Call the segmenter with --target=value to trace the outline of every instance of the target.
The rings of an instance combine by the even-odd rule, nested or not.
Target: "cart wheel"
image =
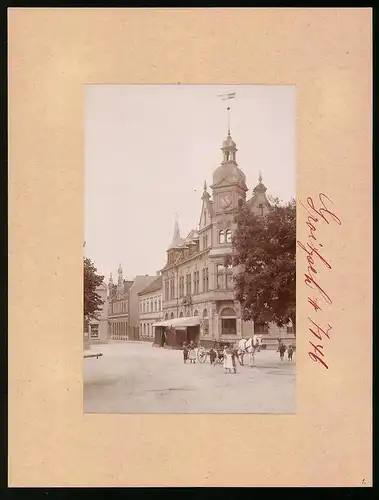
[[[198,351],[197,356],[198,360],[200,363],[204,363],[205,362],[207,357],[207,353],[205,349],[204,348],[200,348]]]

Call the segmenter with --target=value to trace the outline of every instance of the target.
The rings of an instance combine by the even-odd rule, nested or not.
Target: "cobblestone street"
[[[182,351],[156,348],[149,343],[129,342],[115,342],[104,345],[91,346],[91,353],[102,352],[103,357],[84,359],[84,413],[278,413],[295,413],[295,384],[296,358],[290,363],[286,356],[284,361],[280,361],[279,354],[274,351],[262,351],[256,354],[255,367],[241,366],[237,363],[237,374],[224,374],[222,364],[212,367],[208,361],[203,364],[184,364]]]

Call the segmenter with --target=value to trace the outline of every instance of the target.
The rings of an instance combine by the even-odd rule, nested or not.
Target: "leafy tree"
[[[93,262],[89,258],[85,257],[84,260],[84,322],[86,323],[93,319],[98,319],[98,313],[101,309],[101,307],[104,302],[96,292],[97,287],[103,282],[105,276],[98,275],[97,270]]]
[[[241,206],[236,216],[237,228],[233,238],[234,255],[227,260],[227,264],[232,263],[237,269],[234,279],[236,299],[241,303],[244,320],[253,320],[258,323],[264,323],[273,322],[280,326],[287,324],[291,321],[296,335],[296,208],[295,199],[283,205],[279,199],[271,199],[272,205],[268,213],[264,216],[254,215],[246,205]]]

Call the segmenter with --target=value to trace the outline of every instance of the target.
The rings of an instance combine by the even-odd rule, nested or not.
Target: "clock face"
[[[232,203],[232,198],[230,194],[221,194],[220,196],[219,203],[221,208],[225,209],[229,207]]]

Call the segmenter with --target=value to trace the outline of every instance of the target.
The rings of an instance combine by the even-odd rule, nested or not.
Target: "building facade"
[[[103,304],[98,314],[98,319],[96,320],[92,319],[89,323],[89,340],[91,344],[102,343],[106,343],[108,340],[108,300],[107,287],[105,283],[102,283],[98,288],[97,286],[96,292],[100,297],[103,302]]]
[[[162,276],[158,276],[153,282],[139,293],[139,315],[140,319],[139,326],[139,340],[154,341],[155,335],[153,324],[162,320],[163,316],[162,287]]]
[[[129,340],[139,340],[140,332],[139,326],[140,324],[140,314],[139,305],[140,307],[139,293],[152,283],[158,276],[141,275],[135,276],[135,278],[131,287],[129,291],[129,321],[128,336]]]
[[[236,226],[234,218],[240,204],[245,202],[256,214],[265,215],[271,206],[266,195],[266,188],[259,173],[258,184],[254,187],[252,197],[247,199],[247,189],[245,173],[237,165],[237,148],[229,130],[227,137],[222,144],[222,164],[214,171],[210,195],[205,182],[201,202],[201,208],[198,228],[190,232],[185,239],[181,237],[177,219],[175,223],[172,243],[168,249],[166,265],[161,271],[163,283],[163,321],[175,318],[195,316],[200,316],[199,341],[205,345],[215,340],[228,342],[250,337],[255,333],[260,333],[267,342],[276,345],[276,337],[288,337],[289,330],[285,327],[280,329],[274,325],[256,325],[252,322],[243,322],[241,315],[241,305],[234,299],[233,266],[225,266],[225,258],[232,253],[232,236]]]
[[[110,275],[108,287],[108,338],[114,340],[128,340],[129,316],[129,293],[130,289],[133,284],[133,281],[128,281],[123,279],[123,271],[120,263],[118,270],[118,281],[117,285],[114,284],[112,274]]]

